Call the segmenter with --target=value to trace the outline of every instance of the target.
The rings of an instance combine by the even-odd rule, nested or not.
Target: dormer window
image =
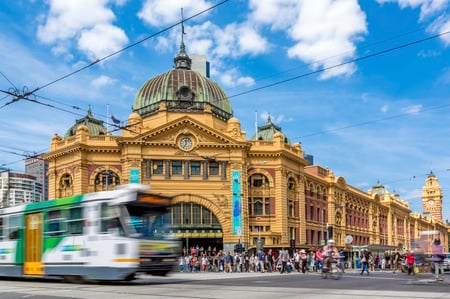
[[[185,86],[184,86],[180,88],[177,94],[179,100],[182,101],[192,101],[193,99],[193,93],[189,87]]]

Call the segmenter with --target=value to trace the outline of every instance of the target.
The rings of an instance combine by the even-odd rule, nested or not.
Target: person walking
[[[366,270],[367,274],[368,276],[369,274],[369,262],[370,256],[371,256],[369,252],[365,249],[362,254],[361,257],[362,270],[360,274],[361,275],[363,275]]]
[[[303,249],[301,250],[300,251],[300,256],[301,268],[301,272],[305,274],[308,270],[308,256],[305,250]]]
[[[406,260],[407,270],[408,275],[410,275],[412,273],[414,276],[415,274],[413,270],[414,268],[414,254],[412,250],[411,251],[410,250],[406,256]]]
[[[435,239],[432,244],[432,256],[435,272],[435,277],[436,281],[443,281],[443,273],[444,275],[443,266],[443,262],[445,258],[445,254],[443,254],[443,246],[441,245],[440,238],[435,238]]]
[[[316,251],[315,256],[315,271],[318,272],[322,269],[323,265],[323,261],[322,248],[320,248]]]
[[[391,257],[393,269],[393,274],[397,274],[396,271],[400,270],[401,272],[401,263],[402,259],[400,253],[397,248],[394,254],[392,258]]]
[[[282,248],[280,252],[280,256],[282,264],[282,268],[280,274],[287,273],[285,274],[289,273],[289,271],[287,267],[287,265],[289,258],[289,254],[287,249]]]

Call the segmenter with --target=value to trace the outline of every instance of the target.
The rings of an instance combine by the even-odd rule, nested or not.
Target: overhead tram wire
[[[231,0],[224,0],[196,14],[195,14],[176,23],[142,39],[108,55],[93,61],[89,64],[81,68],[63,76],[59,78],[48,83],[36,88],[30,92],[26,93],[22,95],[9,94],[18,97],[14,99],[9,103],[1,107],[2,108],[7,105],[29,96],[40,90],[41,90],[60,81],[72,76],[89,68],[98,63],[108,59],[133,47],[144,42],[169,30],[181,24],[186,21],[190,20],[211,10]],[[9,93],[2,90],[0,90],[2,92]]]
[[[369,49],[374,46],[383,44],[390,41],[396,40],[402,37],[408,36],[416,33],[421,31],[425,28],[421,27],[414,30],[407,32],[395,35],[382,40],[376,41],[372,43],[358,47],[359,50]],[[303,64],[302,66],[292,67],[273,74],[272,74],[258,78],[257,77],[255,82],[265,81],[271,78],[279,76],[283,74],[290,73],[301,68],[305,68]],[[347,53],[351,53],[353,51],[352,50],[344,51],[338,54],[333,55],[326,58],[322,58],[314,61],[309,64],[310,65],[319,64],[329,59],[330,59],[342,56]],[[238,86],[226,89],[227,92],[240,88]]]
[[[0,105],[0,109],[6,106],[16,102],[20,100],[25,99],[35,103],[50,107],[59,110],[78,115],[65,109],[59,108],[53,105],[42,103],[34,99],[32,100],[28,98],[36,92],[40,90],[87,69],[100,62],[108,59],[137,45],[142,43],[147,40],[163,33],[181,24],[218,7],[223,4],[230,0],[224,0],[216,4],[187,18],[183,18],[181,21],[174,24],[149,36],[127,46],[102,58],[96,60],[85,66],[75,71],[61,77],[48,83],[36,88],[30,92],[25,92],[20,94],[19,90],[4,74],[0,72],[3,77],[14,87],[12,91],[10,89],[9,91],[1,90],[0,91],[6,94],[6,95],[2,100],[9,96],[13,96],[13,99],[9,102],[1,106]],[[128,128],[115,125],[116,124],[110,124],[118,130],[123,129],[131,131]],[[72,108],[80,110],[80,108],[73,106]]]
[[[419,44],[442,36],[446,35],[450,33],[450,31],[445,31],[422,39],[416,40],[383,50],[377,52],[352,59],[327,67],[326,67],[296,76],[283,80],[277,81],[273,83],[265,85],[232,95],[227,97],[228,99],[237,97],[258,91],[279,85],[302,78],[327,71],[328,70],[332,69],[352,63],[364,60],[401,49],[417,44]]]
[[[410,112],[404,112],[406,113],[401,113],[378,119],[371,120],[354,124],[349,125],[336,128],[332,129],[324,130],[309,134],[293,138],[293,139],[297,139],[311,137],[322,134],[346,129],[356,127],[358,127],[370,124],[375,123],[402,117],[407,116],[413,114]],[[444,109],[450,107],[450,104],[444,104],[446,105],[435,106],[427,108],[421,109],[416,113],[421,113],[433,110],[437,110]]]

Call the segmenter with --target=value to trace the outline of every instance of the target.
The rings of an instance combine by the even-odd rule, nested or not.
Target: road
[[[16,299],[20,298],[43,299],[79,299],[83,298],[95,299],[106,298],[110,299],[159,298],[193,298],[197,299],[214,298],[278,299],[290,298],[333,299],[348,298],[352,299],[361,298],[394,298],[398,299],[421,298],[450,298],[450,276],[442,282],[437,282],[428,274],[424,274],[413,277],[405,274],[393,275],[389,272],[372,272],[370,276],[362,276],[355,272],[345,274],[341,280],[323,279],[317,274],[310,274],[292,273],[288,274],[270,273],[173,273],[166,277],[141,276],[138,280],[131,282],[103,283],[99,284],[71,284],[53,281],[31,280],[0,280],[0,299]]]

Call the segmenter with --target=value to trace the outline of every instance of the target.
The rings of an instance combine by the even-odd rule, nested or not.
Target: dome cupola
[[[184,43],[182,39],[179,54],[174,58],[175,68],[148,80],[140,89],[136,97],[132,107],[132,111],[144,117],[157,113],[162,102],[167,111],[197,113],[203,113],[206,107],[210,106],[212,114],[220,119],[227,120],[231,118],[233,113],[231,105],[225,92],[214,81],[198,72],[191,69],[192,60],[186,53]]]
[[[68,129],[64,137],[66,138],[68,137],[75,136],[77,131],[78,126],[84,126],[88,129],[87,130],[90,135],[105,135],[108,133],[107,128],[103,125],[103,121],[96,119],[92,114],[91,108],[90,105],[86,116],[80,119],[76,120],[76,122],[72,127]]]

